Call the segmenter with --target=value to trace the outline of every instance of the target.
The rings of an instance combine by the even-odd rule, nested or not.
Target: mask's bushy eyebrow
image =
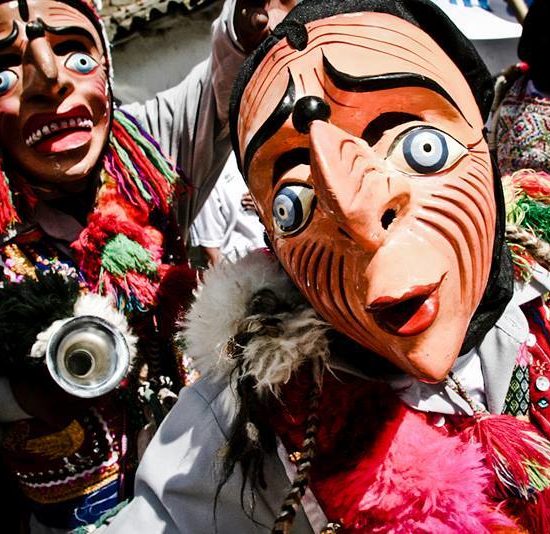
[[[0,50],[3,49],[8,48],[12,46],[16,40],[19,34],[19,29],[17,24],[14,20],[13,23],[12,30],[8,36],[2,39],[0,39]]]
[[[46,31],[54,35],[61,36],[80,36],[85,38],[95,45],[96,43],[94,36],[87,30],[85,28],[77,26],[67,26],[57,27],[51,26],[45,23],[40,19],[38,19],[43,25]]]
[[[273,111],[255,134],[249,143],[246,149],[244,159],[244,165],[243,167],[245,178],[248,174],[249,166],[254,155],[261,146],[266,142],[281,128],[293,111],[296,98],[295,82],[289,69],[288,71],[289,79],[287,87],[281,99]]]
[[[383,136],[384,132],[402,124],[414,121],[421,121],[422,118],[413,114],[397,112],[386,112],[373,119],[366,127],[363,132],[361,137],[371,146],[374,146]]]
[[[26,0],[18,0],[18,8],[21,19],[26,23],[29,19],[29,8]]]
[[[323,66],[328,77],[337,89],[350,92],[362,93],[394,89],[414,87],[425,88],[438,94],[444,98],[466,121],[471,126],[470,122],[466,118],[455,101],[447,91],[438,83],[434,80],[426,76],[411,72],[393,72],[375,75],[361,76],[354,76],[340,71],[332,65],[323,53]]]

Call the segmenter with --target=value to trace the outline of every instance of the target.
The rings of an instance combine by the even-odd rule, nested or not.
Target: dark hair
[[[550,91],[550,68],[548,62],[547,55],[550,48],[550,36],[546,27],[550,24],[550,0],[535,0],[531,6],[524,22],[522,34],[518,47],[518,57],[529,65],[529,71],[528,75],[539,90],[546,92]]]
[[[484,121],[488,118],[493,98],[493,82],[489,72],[473,45],[456,27],[445,14],[430,0],[302,0],[274,30],[272,34],[250,55],[244,63],[235,81],[230,106],[230,119],[232,144],[241,168],[239,145],[236,125],[243,93],[257,68],[268,53],[281,39],[286,38],[292,47],[301,50],[307,46],[307,32],[304,24],[340,14],[367,12],[376,12],[394,15],[421,28],[432,37],[458,67],[464,76],[471,89]]]
[[[545,66],[548,68],[547,58],[548,48],[545,44],[550,43],[550,37],[547,29],[550,22],[550,2],[547,0],[535,0],[531,6],[524,21],[522,35],[519,42],[518,49],[518,57],[530,65],[538,61],[544,61]]]

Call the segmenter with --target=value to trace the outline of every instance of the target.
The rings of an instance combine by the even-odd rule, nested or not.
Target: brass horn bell
[[[94,398],[105,394],[117,387],[120,382],[127,374],[130,364],[130,354],[128,346],[121,332],[110,323],[96,316],[81,316],[69,320],[60,327],[51,337],[48,342],[46,352],[46,361],[49,372],[56,383],[64,390],[72,395],[83,398]]]

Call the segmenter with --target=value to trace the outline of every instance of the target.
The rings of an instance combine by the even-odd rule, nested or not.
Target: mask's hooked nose
[[[66,89],[60,81],[59,76],[60,75],[56,56],[49,41],[46,37],[43,21],[39,20],[27,23],[26,29],[27,36],[29,40],[23,59],[24,74],[23,91],[23,98],[27,99],[32,97],[49,98],[66,92]]]
[[[316,119],[310,126],[311,169],[318,200],[323,207],[334,215],[341,229],[347,233],[353,240],[367,251],[374,253],[383,243],[390,231],[391,224],[404,213],[410,202],[410,188],[407,178],[396,173],[390,173],[385,162],[365,141],[350,134],[333,125]]]

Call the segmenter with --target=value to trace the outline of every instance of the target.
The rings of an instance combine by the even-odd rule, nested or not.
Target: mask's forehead
[[[14,21],[20,21],[23,23],[30,21],[35,21],[40,18],[46,25],[58,28],[63,27],[71,27],[84,28],[92,35],[97,49],[104,52],[100,37],[94,25],[84,13],[77,9],[63,2],[55,0],[20,0],[0,3],[0,35],[3,36],[12,30]]]
[[[435,82],[448,93],[468,123],[475,129],[481,129],[484,125],[470,88],[460,70],[432,38],[419,28],[393,15],[369,12],[353,14],[339,15],[307,24],[308,36],[308,45],[304,51],[292,50],[285,38],[271,50],[264,59],[247,86],[241,102],[238,132],[242,157],[248,144],[258,130],[268,119],[284,94],[291,75],[296,85],[297,97],[311,93],[313,87],[322,85],[324,55],[340,71],[355,77],[361,77],[392,73],[413,73]]]

